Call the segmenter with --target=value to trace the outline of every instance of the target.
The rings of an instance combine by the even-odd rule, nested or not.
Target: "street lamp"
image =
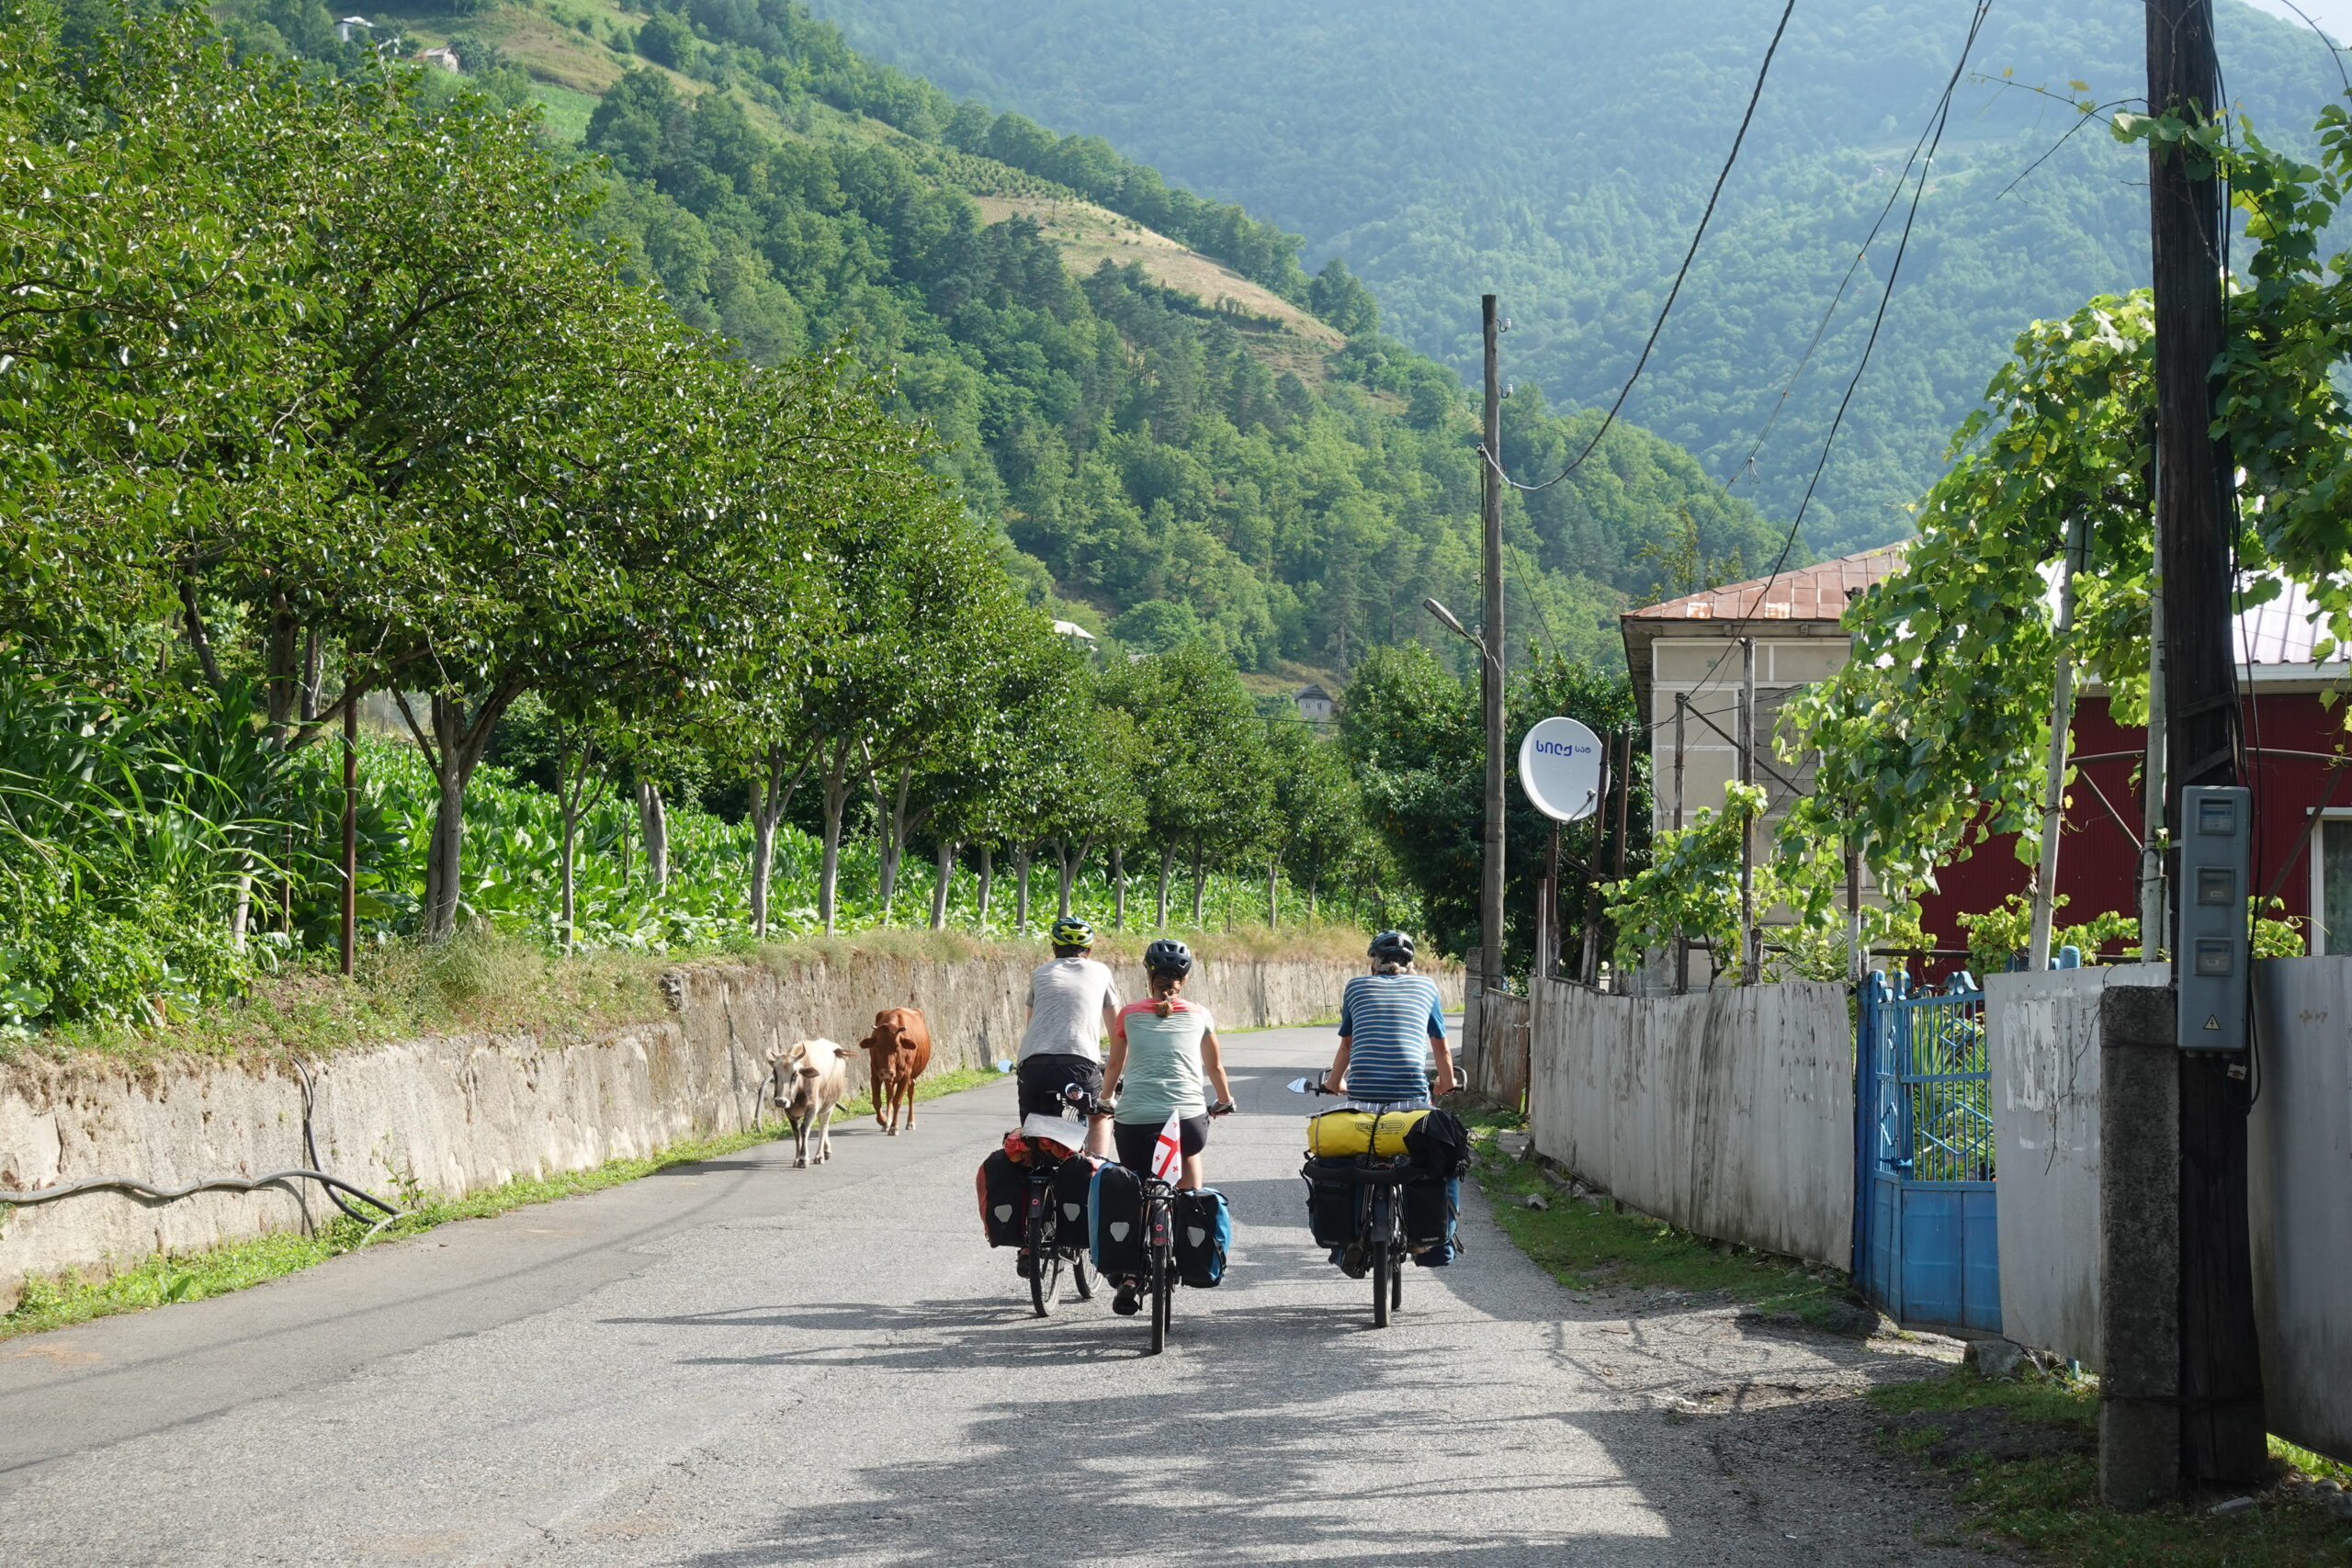
[[[1448,608],[1432,597],[1424,597],[1422,604],[1442,626],[1477,649],[1484,661],[1489,665],[1494,661],[1482,636],[1466,628]]]

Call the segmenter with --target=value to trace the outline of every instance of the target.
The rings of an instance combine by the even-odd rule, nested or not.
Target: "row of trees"
[[[0,959],[18,1021],[50,1010],[137,1014],[137,998],[233,987],[266,926],[293,935],[295,904],[333,876],[335,790],[318,746],[368,693],[388,694],[432,784],[416,934],[448,936],[468,899],[468,792],[511,713],[526,701],[549,744],[561,839],[561,932],[573,932],[580,827],[614,780],[636,792],[649,875],[664,874],[663,783],[690,774],[749,781],[748,927],[767,929],[775,839],[797,801],[813,809],[820,845],[820,919],[834,923],[843,835],[867,820],[877,837],[884,908],[910,846],[930,846],[946,879],[966,842],[1012,852],[1025,893],[1031,857],[1052,853],[1063,893],[1091,855],[1156,854],[1163,924],[1176,866],[1190,868],[1195,919],[1211,866],[1301,867],[1309,897],[1363,846],[1350,782],[1296,728],[1268,732],[1229,662],[1197,646],[1096,672],[1014,587],[1002,537],[975,524],[929,465],[935,446],[838,352],[752,365],[625,277],[618,254],[582,237],[601,187],[548,149],[530,119],[471,96],[424,103],[413,73],[320,74],[261,52],[236,58],[196,16],[127,18],[65,35],[39,12],[0,16],[0,607],[8,626],[0,871],[9,892]]]

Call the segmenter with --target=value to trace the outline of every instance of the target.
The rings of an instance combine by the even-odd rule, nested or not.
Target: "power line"
[[[1975,8],[1955,67],[1904,170],[1895,184],[1879,219],[1857,255],[1838,292],[1840,299],[1916,167],[1918,171],[1913,198],[1894,264],[1890,269],[1870,334],[1832,422],[1810,482],[1788,530],[1774,566],[1754,602],[1760,607],[1781,574],[1825,468],[1843,420],[1878,339],[1907,246],[1920,199],[1949,116],[1953,96],[1991,7],[1992,0],[1975,0]],[[1702,684],[1712,682],[1736,641],[1729,639],[1702,679]],[[1830,320],[1826,313],[1814,342],[1817,344]],[[1743,626],[1758,617],[1752,615],[1739,618],[1735,625]],[[1761,434],[1748,459],[1751,463],[1763,440]],[[1732,481],[1723,482],[1726,498]],[[1924,164],[1919,161],[1923,145],[1927,157]],[[1834,314],[1838,301],[1834,299],[1829,311]]]
[[[1544,491],[1573,474],[1592,453],[1612,424],[1642,374],[1675,304],[1750,128],[1770,70],[1792,14],[1796,0],[1788,0],[1763,59],[1742,119],[1727,156],[1718,175],[1685,255],[1634,367],[1589,443],[1561,472],[1540,484],[1524,484],[1509,478],[1492,451],[1482,454],[1504,484],[1525,492]]]
[[[1868,338],[1825,438],[1819,459],[1791,524],[1774,568],[1756,603],[1760,606],[1783,568],[1814,497],[1859,384],[1874,352],[1907,251],[1917,215],[1949,117],[1952,97],[1991,7],[1992,0],[1978,0],[1958,60],[1931,121],[1933,128],[1924,160],[1920,163],[1906,219]]]

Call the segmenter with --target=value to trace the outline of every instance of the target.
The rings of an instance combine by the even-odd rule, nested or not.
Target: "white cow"
[[[819,1164],[830,1157],[830,1119],[845,1096],[848,1079],[844,1064],[854,1053],[827,1039],[816,1039],[769,1048],[764,1055],[771,1066],[773,1096],[796,1134],[796,1168],[809,1166],[809,1140],[812,1125],[817,1136]]]

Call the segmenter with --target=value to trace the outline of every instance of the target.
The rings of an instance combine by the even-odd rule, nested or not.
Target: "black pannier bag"
[[[1147,1271],[1148,1239],[1145,1234],[1142,1180],[1135,1171],[1118,1163],[1101,1164],[1094,1172],[1089,1203],[1091,1256],[1097,1270],[1112,1279],[1140,1277]]]
[[[1028,1198],[1028,1171],[1013,1161],[1002,1147],[990,1152],[978,1168],[976,1186],[984,1229],[991,1247],[1016,1247],[1023,1243]]]
[[[1219,1284],[1225,1272],[1232,1229],[1229,1206],[1220,1191],[1206,1188],[1179,1192],[1173,1201],[1173,1255],[1182,1282],[1187,1287],[1210,1288]]]
[[[1357,1239],[1360,1233],[1361,1201],[1366,1188],[1349,1178],[1360,1166],[1353,1156],[1327,1159],[1309,1157],[1301,1170],[1306,1185],[1309,1224],[1316,1245],[1328,1248],[1343,1247]]]
[[[1094,1171],[1104,1162],[1095,1156],[1078,1153],[1063,1160],[1055,1169],[1050,1185],[1057,1246],[1071,1247],[1091,1247],[1090,1207]]]
[[[1435,1268],[1452,1262],[1460,1250],[1456,1232],[1460,1183],[1458,1177],[1441,1179],[1419,1173],[1401,1188],[1403,1223],[1408,1247],[1418,1264]]]

